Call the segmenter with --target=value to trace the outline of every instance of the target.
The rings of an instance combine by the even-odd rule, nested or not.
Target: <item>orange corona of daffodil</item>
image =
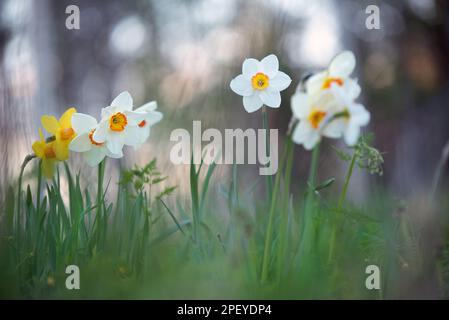
[[[68,159],[69,154],[69,150],[68,146],[75,136],[75,132],[72,127],[71,121],[72,115],[76,112],[76,108],[69,108],[61,117],[59,121],[53,116],[46,115],[42,116],[41,121],[43,127],[50,133],[55,136],[54,147],[54,151],[57,159],[61,161]]]
[[[54,171],[55,164],[58,160],[56,156],[56,139],[50,142],[46,142],[43,136],[41,128],[39,130],[40,140],[33,143],[32,148],[36,156],[41,159],[41,164],[42,170],[44,174],[47,178],[52,178]]]

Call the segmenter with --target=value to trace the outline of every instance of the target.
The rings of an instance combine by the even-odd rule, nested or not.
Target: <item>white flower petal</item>
[[[84,133],[78,135],[70,142],[69,147],[70,150],[76,152],[85,152],[89,151],[92,147],[92,144],[89,138],[89,133]]]
[[[311,150],[320,142],[321,138],[320,134],[316,131],[311,131],[310,133],[305,140],[303,144],[305,149],[307,150]]]
[[[356,144],[358,140],[360,133],[360,127],[356,125],[352,125],[352,124],[347,127],[347,128],[344,135],[344,139],[346,143],[348,146],[352,146]]]
[[[344,78],[349,76],[355,69],[356,61],[354,54],[350,51],[344,51],[336,56],[331,62],[329,68],[329,75],[332,77],[339,77]]]
[[[108,118],[113,114],[117,112],[117,107],[115,106],[107,106],[109,107],[102,108],[101,111],[101,121],[102,121],[107,118]]]
[[[244,96],[243,99],[243,103],[245,110],[249,113],[255,112],[256,111],[262,107],[263,103],[261,99],[260,98],[258,93],[254,93],[253,95],[249,96]]]
[[[349,99],[354,100],[358,98],[361,92],[361,88],[357,81],[350,78],[348,78],[344,80],[343,89],[348,97]]]
[[[149,112],[147,117],[146,119],[147,125],[149,125],[151,126],[161,121],[163,117],[163,115],[161,112],[153,111],[151,112]]]
[[[277,90],[281,91],[284,90],[290,85],[292,80],[291,79],[286,73],[279,71],[274,78],[269,80],[269,85]]]
[[[105,149],[106,155],[107,156],[111,158],[118,159],[123,157],[123,153],[121,149],[120,153],[116,154],[112,154],[107,148]]]
[[[252,95],[254,90],[253,89],[251,84],[251,80],[246,77],[242,75],[239,75],[233,79],[230,84],[230,88],[237,94],[243,96],[247,96]]]
[[[89,165],[93,167],[98,165],[104,158],[106,154],[105,148],[95,146],[95,147],[90,150],[91,151],[86,152],[83,154],[86,161]]]
[[[72,116],[71,120],[71,124],[73,129],[77,134],[81,134],[87,132],[88,132],[97,125],[97,123],[96,119],[89,115],[80,113],[74,113]]]
[[[332,120],[332,121],[327,124],[326,124],[322,130],[322,135],[329,138],[336,138],[334,139],[340,138],[343,134],[345,130],[347,120],[340,118],[338,119]]]
[[[370,113],[366,110],[364,106],[360,104],[353,104],[349,107],[350,117],[351,123],[352,123],[359,126],[364,126],[368,124],[370,120]]]
[[[312,95],[319,93],[323,88],[323,85],[325,80],[327,76],[327,72],[320,72],[318,73],[313,75],[309,78],[306,81],[305,85],[307,94]]]
[[[134,110],[136,112],[149,112],[153,111],[157,109],[157,102],[155,101],[151,101]]]
[[[309,113],[310,109],[310,106],[308,102],[308,95],[302,92],[297,92],[292,96],[291,101],[291,108],[294,116],[298,119],[302,119],[307,117]]]
[[[125,145],[134,146],[142,143],[143,141],[141,133],[142,133],[142,128],[141,128],[137,126],[127,126],[127,127],[124,134],[124,139],[123,141]],[[118,152],[113,152],[116,153]]]
[[[139,142],[131,146],[133,146],[135,150],[139,149],[148,139],[150,135],[151,127],[149,126],[145,126],[147,127],[140,128],[139,137]]]
[[[260,92],[260,98],[264,104],[270,107],[275,108],[279,108],[279,107],[281,103],[281,96],[279,91],[275,90],[265,90]]]
[[[251,58],[244,60],[242,67],[242,74],[249,79],[251,79],[260,69],[260,63],[258,60]]]
[[[113,154],[120,154],[122,151],[124,144],[125,137],[124,134],[120,133],[113,133],[106,142],[106,145],[109,151]]]
[[[103,121],[95,128],[95,131],[92,137],[95,142],[101,143],[105,142],[108,138],[109,125],[109,121],[107,119]]]
[[[145,119],[145,113],[139,112],[129,111],[125,111],[124,113],[127,119],[127,127],[130,126],[136,126]]]
[[[148,127],[142,128],[141,133],[143,142],[147,141],[147,139],[148,139],[150,135],[151,128],[149,125]]]
[[[310,124],[306,121],[300,121],[300,122],[295,129],[292,136],[292,140],[296,143],[299,144],[303,144],[305,149],[310,150],[320,141],[320,135],[317,130],[314,130]]]
[[[305,138],[313,128],[311,126],[308,122],[304,120],[305,121],[301,121],[297,124],[295,129],[292,135],[292,139],[295,143],[300,144],[302,144]]]
[[[111,106],[119,107],[121,111],[122,110],[132,110],[133,102],[133,100],[129,92],[127,91],[125,91],[121,93],[111,102]]]
[[[269,78],[274,78],[277,74],[279,70],[279,62],[277,57],[273,54],[271,54],[261,60],[260,65],[261,63],[261,71],[266,74]]]

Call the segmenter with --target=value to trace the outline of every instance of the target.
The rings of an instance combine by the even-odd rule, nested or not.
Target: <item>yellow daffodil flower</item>
[[[61,117],[59,121],[53,116],[46,115],[42,116],[41,121],[43,127],[50,133],[55,136],[54,146],[54,150],[57,160],[63,161],[68,159],[69,153],[69,145],[75,136],[75,132],[72,127],[71,121],[72,115],[76,112],[76,108],[69,108]]]
[[[45,176],[50,179],[54,173],[54,168],[55,164],[58,160],[56,154],[56,139],[50,142],[46,142],[43,136],[41,128],[39,130],[40,140],[33,143],[32,148],[36,156],[41,159],[41,164],[42,170]]]

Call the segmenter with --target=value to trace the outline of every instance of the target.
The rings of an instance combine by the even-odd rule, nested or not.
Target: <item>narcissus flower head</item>
[[[141,141],[140,137],[141,131],[139,126],[145,118],[145,114],[144,113],[132,111],[133,105],[133,100],[129,92],[121,92],[112,102],[110,106],[102,109],[101,115],[102,119],[92,136],[93,140],[99,143],[105,143],[106,146],[111,154],[117,155],[122,153],[122,149],[124,145],[136,146]]]
[[[72,117],[72,124],[77,136],[72,140],[69,146],[71,151],[82,153],[87,163],[91,166],[96,166],[107,156],[113,158],[121,158],[123,155],[122,150],[116,154],[112,154],[106,146],[105,142],[95,141],[94,134],[98,126],[97,120],[89,115],[80,113],[75,113]]]
[[[370,114],[362,104],[356,102],[348,97],[348,95],[340,88],[335,87],[332,90],[338,106],[338,113],[334,117],[333,121],[336,127],[342,132],[345,142],[349,146],[354,146],[358,141],[360,135],[361,127],[366,126],[370,120]]]
[[[41,117],[41,121],[42,125],[45,129],[47,131],[55,137],[54,146],[56,157],[57,159],[62,161],[67,159],[69,155],[68,145],[72,140],[75,136],[75,132],[72,127],[71,122],[72,115],[76,112],[76,108],[70,108],[60,117],[59,121],[53,116],[45,115]]]
[[[308,78],[303,85],[298,92],[293,95],[291,102],[292,109],[294,117],[300,121],[292,134],[292,140],[299,144],[303,144],[306,149],[310,150],[320,141],[322,137],[337,138],[343,137],[346,143],[350,146],[356,144],[360,134],[360,127],[367,125],[370,118],[369,112],[360,104],[355,102],[361,91],[360,86],[350,76],[354,70],[356,63],[355,57],[353,53],[349,51],[344,51],[335,57],[331,62],[327,70],[318,73]]]
[[[162,120],[163,116],[160,112],[156,111],[157,107],[157,101],[153,101],[148,103],[147,103],[140,107],[134,110],[137,113],[141,113],[145,116],[142,121],[137,124],[140,130],[138,138],[135,142],[137,143],[133,145],[136,149],[147,140],[150,134],[150,130],[152,126]]]
[[[310,150],[320,141],[322,137],[335,138],[343,138],[350,147],[356,144],[360,135],[360,128],[368,124],[370,119],[370,114],[362,105],[349,98],[342,88],[338,87],[334,87],[331,89],[325,90],[318,95],[311,96],[303,92],[297,92],[292,98],[291,104],[294,116],[299,122],[293,133],[292,138],[294,142],[304,145],[305,149]]]
[[[325,70],[314,75],[307,79],[306,84],[305,82],[306,92],[310,95],[318,94],[324,90],[330,89],[332,87],[338,87],[342,88],[344,93],[351,99],[356,99],[360,94],[360,87],[355,79],[350,78],[350,76],[354,70],[356,65],[356,60],[354,54],[350,51],[344,51],[336,56],[330,63],[329,67]]]
[[[243,96],[243,104],[246,111],[250,113],[256,111],[261,108],[264,104],[269,107],[278,108],[281,103],[281,97],[280,92],[286,89],[291,84],[291,78],[283,72],[279,71],[279,63],[278,58],[272,54],[259,61],[252,58],[245,60],[242,67],[242,73],[232,80],[230,84],[231,89],[236,93]]]
[[[42,171],[45,177],[49,178],[49,179],[53,177],[55,164],[58,160],[56,152],[56,139],[49,142],[45,140],[41,129],[39,129],[40,140],[33,142],[32,148],[36,156],[41,159],[41,165]]]
[[[303,92],[298,92],[293,95],[291,101],[291,105],[294,117],[300,121],[293,132],[292,139],[296,144],[303,144],[305,149],[310,150],[320,141],[322,136],[333,138],[340,138],[342,127],[337,123],[333,121],[333,117],[338,111],[338,105],[330,92],[326,91],[318,95],[311,96]]]

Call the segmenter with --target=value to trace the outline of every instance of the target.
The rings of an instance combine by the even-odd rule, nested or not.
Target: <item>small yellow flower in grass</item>
[[[261,108],[264,104],[269,107],[274,108],[279,108],[281,103],[281,97],[280,92],[286,89],[291,84],[291,78],[283,72],[279,71],[279,63],[278,58],[272,54],[259,61],[252,58],[245,60],[242,67],[242,73],[231,81],[230,86],[233,91],[239,95],[243,96],[243,104],[246,111],[250,113],[256,111]]]
[[[50,287],[54,287],[55,285],[55,281],[54,277],[50,276],[48,276],[47,279],[47,285]]]
[[[356,65],[356,60],[354,54],[350,51],[344,51],[336,56],[331,62],[327,69],[312,76],[305,82],[306,92],[310,95],[318,94],[324,90],[330,89],[332,87],[341,87],[347,96],[352,99],[356,99],[360,94],[361,89],[356,80],[349,77],[354,70]]]
[[[45,115],[41,117],[41,122],[46,131],[54,135],[55,139],[54,146],[56,157],[57,159],[62,161],[67,159],[69,155],[69,150],[68,148],[69,144],[75,136],[75,132],[72,127],[71,122],[72,115],[76,112],[76,108],[69,108],[61,117],[59,121],[53,116]]]
[[[36,156],[41,159],[41,167],[44,174],[49,179],[53,177],[55,164],[58,160],[56,154],[56,139],[50,142],[46,142],[43,136],[41,128],[39,130],[40,140],[33,143],[32,148]]]

